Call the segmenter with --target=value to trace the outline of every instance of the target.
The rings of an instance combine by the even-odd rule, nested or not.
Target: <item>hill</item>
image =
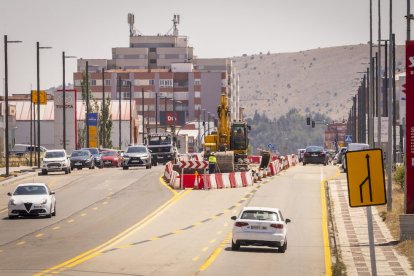
[[[277,54],[263,53],[232,58],[240,77],[240,96],[241,106],[245,108],[244,113],[247,117],[252,118],[256,111],[260,114],[264,114],[270,119],[277,118],[288,113],[290,109],[295,109],[304,116],[317,113],[323,114],[335,120],[347,119],[348,113],[352,105],[351,97],[355,94],[363,74],[357,72],[366,71],[368,64],[369,49],[368,45],[351,45],[326,48],[321,48],[293,53],[281,53]],[[404,70],[405,46],[396,46],[396,65],[399,70]]]

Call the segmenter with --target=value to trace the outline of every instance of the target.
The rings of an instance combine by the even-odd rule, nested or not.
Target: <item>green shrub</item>
[[[404,188],[405,170],[405,166],[398,166],[395,171],[393,177],[394,181],[398,184],[399,184],[402,189]]]

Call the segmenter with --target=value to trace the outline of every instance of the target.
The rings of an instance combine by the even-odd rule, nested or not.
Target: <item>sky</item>
[[[8,40],[22,40],[20,44],[8,44],[8,56],[9,94],[29,93],[30,89],[36,89],[36,41],[40,42],[40,46],[49,46],[54,48],[40,51],[40,88],[45,89],[62,84],[62,52],[80,58],[102,58],[111,59],[112,47],[128,47],[129,39],[129,27],[127,23],[127,13],[135,14],[135,27],[144,35],[166,34],[172,26],[173,14],[180,14],[181,21],[178,27],[180,35],[188,36],[190,44],[199,58],[207,58],[240,56],[244,54],[295,52],[309,49],[365,43],[369,40],[369,0],[196,0],[160,0],[156,1],[124,0],[0,0],[0,33],[2,41],[0,47],[0,75],[2,82],[0,89],[0,95],[4,95],[4,35],[8,35]],[[397,44],[404,44],[406,37],[406,0],[393,1],[393,30],[396,34]],[[383,39],[389,36],[389,0],[381,0],[381,29]],[[378,40],[378,0],[373,0],[373,39]],[[76,59],[66,59],[66,81],[72,83],[72,74],[76,69]]]

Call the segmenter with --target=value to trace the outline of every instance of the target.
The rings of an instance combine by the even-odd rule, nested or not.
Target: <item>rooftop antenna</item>
[[[174,17],[172,21],[173,21],[173,34],[174,36],[178,36],[179,32],[177,27],[178,25],[179,23],[180,25],[180,15],[176,14],[174,14]]]
[[[130,13],[128,13],[127,21],[130,27],[130,37],[139,35],[143,35],[142,34],[139,30],[135,29],[134,24],[135,20],[134,18],[134,14]]]

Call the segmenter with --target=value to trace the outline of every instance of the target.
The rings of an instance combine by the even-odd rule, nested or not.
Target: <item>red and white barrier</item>
[[[173,171],[171,176],[170,183],[169,181],[170,186],[174,188],[175,189],[179,189],[180,187],[180,180],[178,172],[174,171]]]
[[[262,156],[248,156],[248,159],[250,163],[255,164],[260,164],[262,159]]]
[[[223,184],[223,188],[231,188],[230,175],[230,173],[222,173]]]

